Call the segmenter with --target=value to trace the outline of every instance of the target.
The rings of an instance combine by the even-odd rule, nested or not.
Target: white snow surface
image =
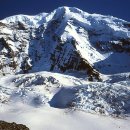
[[[16,105],[14,103],[14,107],[13,108],[11,107],[7,108],[6,106],[1,106],[5,110],[2,112],[0,112],[0,118],[9,122],[15,122],[24,124],[30,128],[30,130],[44,130],[42,129],[49,130],[80,130],[87,130],[85,129],[94,130],[108,130],[112,129],[117,130],[129,130],[130,126],[130,120],[129,118],[125,119],[120,119],[108,117],[98,116],[100,115],[94,115],[82,112],[77,112],[65,111],[61,109],[47,107],[37,108],[33,108],[22,104]]]
[[[0,120],[4,120],[6,121],[13,122],[22,123],[26,125],[32,130],[41,130],[46,129],[50,130],[54,129],[59,130],[71,130],[75,129],[76,130],[80,129],[84,130],[88,129],[93,130],[98,130],[98,129],[102,130],[106,129],[107,130],[111,129],[118,130],[118,129],[123,130],[129,130],[130,126],[129,123],[130,119],[128,115],[130,113],[126,109],[130,110],[130,99],[129,74],[124,73],[124,74],[113,77],[110,75],[103,79],[108,83],[100,83],[96,82],[96,83],[86,81],[85,75],[81,73],[83,78],[76,78],[80,75],[77,75],[76,77],[71,74],[64,74],[48,72],[42,72],[30,74],[10,75],[5,77],[1,77],[0,82]],[[103,115],[109,115],[108,117],[104,117]],[[124,117],[126,113],[128,117]],[[116,118],[120,116],[122,118]],[[119,78],[115,79],[117,77],[121,77]],[[122,81],[122,87],[120,83],[121,83]],[[123,82],[125,85],[124,87]]]

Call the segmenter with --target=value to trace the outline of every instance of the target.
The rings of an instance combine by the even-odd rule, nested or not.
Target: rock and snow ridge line
[[[0,59],[1,61],[0,72],[5,74],[8,73],[20,73],[37,72],[45,70],[49,71],[64,72],[69,70],[84,71],[88,74],[89,80],[100,80],[100,73],[107,74],[114,74],[118,73],[129,72],[130,70],[129,68],[130,60],[126,60],[129,58],[130,46],[130,26],[129,22],[110,16],[105,16],[97,14],[90,14],[83,11],[79,9],[71,7],[59,7],[59,8],[50,13],[42,13],[38,15],[34,16],[20,15],[12,16],[0,21]]]

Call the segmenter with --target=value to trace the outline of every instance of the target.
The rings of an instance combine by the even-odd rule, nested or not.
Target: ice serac
[[[89,80],[93,80],[95,79],[100,80],[100,73],[107,74],[113,74],[125,72],[130,72],[130,62],[129,58],[130,54],[130,23],[120,19],[110,16],[105,16],[97,14],[90,14],[83,11],[79,9],[72,7],[59,7],[59,8],[50,13],[42,13],[35,16],[31,16],[23,15],[12,16],[0,21],[0,73],[4,74],[9,73],[25,73],[41,71],[45,70],[49,71],[53,71],[64,72],[69,70],[84,71],[88,74]]]

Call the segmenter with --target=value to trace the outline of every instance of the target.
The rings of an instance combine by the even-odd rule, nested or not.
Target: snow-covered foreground
[[[88,113],[77,111],[72,111],[61,109],[54,108],[50,107],[43,107],[37,108],[31,107],[21,104],[17,105],[15,104],[14,106],[7,109],[5,107],[3,112],[0,112],[0,119],[12,122],[14,121],[18,123],[22,123],[29,127],[32,130],[111,130],[109,129],[116,130],[129,130],[130,126],[130,118],[124,119],[120,119],[108,117],[104,117],[99,115],[88,114]]]
[[[88,82],[85,77],[84,73],[68,74],[63,74],[48,72],[41,72],[39,73],[12,75],[1,77],[0,82],[0,120],[3,120],[11,122],[22,123],[29,127],[32,130],[79,130],[87,130],[85,129],[94,130],[111,130],[109,129],[118,130],[129,130],[130,126],[130,116],[129,118],[130,110],[130,84],[129,73],[127,73],[116,75],[101,75],[105,82]],[[116,118],[120,116],[122,118]]]

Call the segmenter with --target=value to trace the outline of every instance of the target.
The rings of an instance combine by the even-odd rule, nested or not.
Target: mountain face
[[[35,16],[19,15],[9,17],[4,19],[0,21],[0,73],[4,75],[8,73],[23,73],[36,72],[45,70],[50,71],[65,72],[71,70],[79,71],[83,71],[87,73],[89,80],[101,80],[100,74],[113,74],[126,72],[130,72],[130,23],[120,19],[110,16],[105,16],[97,14],[90,14],[76,8],[68,7],[61,7],[50,13],[42,13]]]
[[[45,112],[47,109],[47,120],[48,118],[48,112],[52,120],[52,114],[50,110],[54,108],[63,109],[57,112],[62,116],[61,111],[65,109],[64,113],[69,110],[73,111],[74,110],[84,111],[95,114],[110,115],[116,117],[125,117],[130,115],[130,23],[126,21],[110,16],[105,16],[97,14],[90,14],[76,8],[68,7],[59,7],[59,8],[50,13],[43,13],[33,16],[21,15],[11,16],[0,21],[0,117],[8,120],[15,117],[18,122],[23,120],[28,121],[22,124],[32,123],[26,126],[31,126],[36,125],[33,129],[40,125],[42,129],[46,126],[45,118],[46,120]],[[28,117],[29,114],[36,118],[33,123]],[[36,124],[39,119],[44,123]],[[84,120],[86,126],[86,120],[86,116]],[[87,82],[91,80],[95,82]],[[103,127],[98,129],[104,129],[104,125]],[[126,124],[123,128],[122,129],[126,128]],[[62,129],[67,128],[62,126]],[[27,119],[23,117],[26,115]],[[83,128],[87,129],[87,126]],[[38,116],[39,109],[40,111]]]

